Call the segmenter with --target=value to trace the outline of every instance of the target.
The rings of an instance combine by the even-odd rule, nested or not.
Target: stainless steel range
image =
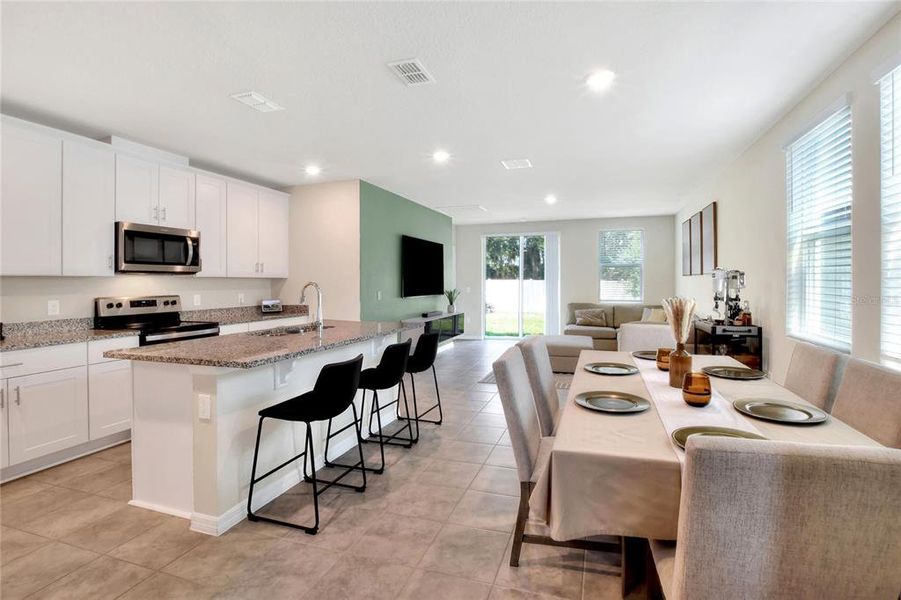
[[[220,335],[218,322],[182,321],[180,317],[181,301],[178,295],[159,296],[129,297],[104,297],[95,299],[95,309],[94,326],[98,329],[140,329],[140,346]]]

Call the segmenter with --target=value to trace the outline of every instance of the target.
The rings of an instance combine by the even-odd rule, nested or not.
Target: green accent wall
[[[452,236],[452,218],[442,214],[388,191],[360,180],[360,274],[361,320],[393,321],[418,316],[423,312],[434,310],[446,310],[447,302],[443,295],[408,298],[401,298],[401,235],[407,235],[444,244],[444,289],[452,288],[454,282]],[[378,290],[382,291],[381,302],[377,298]]]

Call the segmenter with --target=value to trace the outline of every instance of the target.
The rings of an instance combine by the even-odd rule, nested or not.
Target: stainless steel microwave
[[[200,231],[125,222],[116,222],[116,271],[127,273],[159,273],[192,274],[201,271],[200,244]]]

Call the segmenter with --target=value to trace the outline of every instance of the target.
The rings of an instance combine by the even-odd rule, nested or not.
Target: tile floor
[[[463,341],[439,355],[438,368],[445,419],[443,426],[422,426],[420,442],[411,450],[395,447],[386,448],[389,467],[383,475],[371,475],[366,493],[328,490],[321,498],[322,527],[317,536],[270,524],[243,522],[218,539],[189,531],[187,521],[126,505],[130,495],[130,446],[126,444],[0,486],[0,595],[5,600],[20,598],[153,598],[299,598],[319,600],[365,598],[487,599],[619,599],[618,556],[525,544],[519,569],[507,565],[519,494],[515,466],[495,385],[477,383],[510,343]],[[306,520],[313,514],[309,487],[303,483],[268,505],[263,512],[289,519]],[[421,406],[434,396],[433,386],[423,376],[419,388]],[[366,445],[367,456],[374,457],[378,446]]]

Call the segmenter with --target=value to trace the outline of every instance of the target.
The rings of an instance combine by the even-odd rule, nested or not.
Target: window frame
[[[596,256],[598,261],[596,290],[599,304],[643,304],[645,295],[645,273],[646,251],[645,245],[646,233],[645,229],[641,227],[622,227],[618,228],[607,228],[599,230],[596,239]],[[641,237],[641,259],[637,265],[640,269],[640,285],[639,298],[636,300],[608,300],[601,297],[601,284],[603,280],[602,276],[603,266],[601,252],[603,245],[603,237],[606,232],[618,232],[620,231],[631,232],[639,232]],[[618,263],[611,266],[636,266],[636,263]]]
[[[888,295],[886,281],[890,275],[897,275],[898,269],[891,271],[887,269],[888,258],[887,235],[889,229],[887,221],[887,203],[886,184],[888,179],[898,178],[901,161],[897,156],[901,149],[901,145],[895,145],[899,136],[896,132],[898,118],[901,117],[901,111],[896,112],[895,107],[901,104],[897,95],[901,92],[898,88],[901,83],[901,62],[888,70],[876,79],[879,101],[879,129],[878,133],[879,145],[880,212],[880,302],[879,349],[880,363],[896,370],[901,369],[901,356],[892,354],[887,351],[885,339],[888,321],[887,314],[889,308],[898,308],[896,297]],[[887,116],[883,105],[884,85],[886,80],[890,80],[891,90],[891,107]],[[891,122],[890,138],[892,143],[890,160],[885,155],[885,140],[887,120]],[[901,205],[901,190],[896,190],[891,195],[892,207]],[[885,162],[891,160],[893,174],[886,177]],[[901,229],[901,223],[893,221],[892,225]],[[900,182],[890,182],[892,186],[901,186]]]

